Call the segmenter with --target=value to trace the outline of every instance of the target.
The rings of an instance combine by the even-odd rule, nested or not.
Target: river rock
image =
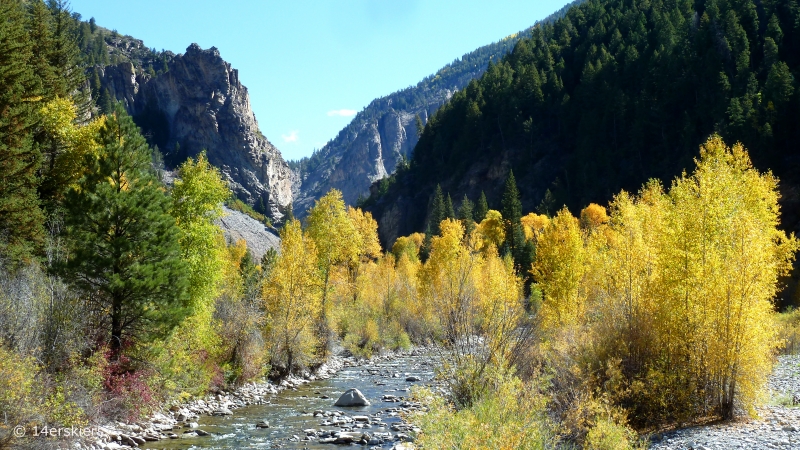
[[[371,404],[358,389],[352,388],[346,391],[336,402],[334,406],[346,407],[363,406],[368,406]]]
[[[418,382],[422,379],[416,376],[409,376],[407,377],[406,377],[405,381],[410,382]]]
[[[256,424],[256,428],[262,429],[269,428],[270,426],[269,422],[265,420],[263,421],[261,421]]]

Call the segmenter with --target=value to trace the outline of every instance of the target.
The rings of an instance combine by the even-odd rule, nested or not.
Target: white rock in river
[[[358,389],[352,388],[346,391],[336,402],[334,406],[346,407],[357,406],[368,406],[371,404]]]

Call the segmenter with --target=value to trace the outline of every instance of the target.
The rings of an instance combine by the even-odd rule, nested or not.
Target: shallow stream
[[[209,436],[196,436],[192,433],[186,433],[186,437],[150,443],[142,447],[150,449],[219,449],[242,448],[333,449],[342,448],[338,445],[319,443],[320,435],[327,435],[326,431],[355,431],[367,433],[384,442],[365,445],[362,448],[391,448],[396,441],[398,434],[408,434],[402,428],[399,412],[413,385],[430,384],[434,374],[433,358],[427,356],[403,356],[390,359],[377,359],[356,367],[346,367],[329,379],[311,382],[293,389],[287,389],[272,397],[269,404],[248,406],[234,410],[232,416],[202,416],[197,421],[200,429],[209,433]],[[358,388],[370,402],[371,406],[346,408],[333,406],[339,396],[350,388]],[[370,423],[350,421],[355,416],[369,416]],[[262,421],[269,422],[270,428],[257,428],[256,424]],[[309,436],[305,430],[313,430],[316,434]],[[421,381],[405,381],[416,376]],[[387,401],[392,396],[398,397],[396,401]],[[335,425],[330,422],[349,422]],[[189,429],[174,432],[179,434]]]

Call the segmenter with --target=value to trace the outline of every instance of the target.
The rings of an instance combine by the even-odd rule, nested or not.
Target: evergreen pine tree
[[[30,3],[27,21],[27,25],[31,46],[32,57],[30,63],[42,84],[42,92],[45,101],[51,100],[54,96],[52,90],[54,85],[58,82],[57,77],[56,68],[51,65],[50,60],[50,55],[55,45],[52,31],[54,27],[52,15],[47,6],[41,0]]]
[[[415,127],[417,135],[417,137],[421,136],[424,130],[424,125],[418,113],[415,117]]]
[[[50,65],[54,68],[57,77],[49,93],[53,96],[70,97],[78,108],[79,118],[84,116],[89,112],[90,104],[88,93],[82,91],[85,83],[85,73],[83,69],[83,59],[78,44],[78,38],[76,30],[77,22],[71,15],[66,0],[51,0],[49,6],[52,16],[52,44],[48,56]]]
[[[164,336],[189,312],[187,293],[187,266],[180,256],[179,231],[174,218],[169,214],[171,202],[152,173],[150,150],[130,117],[119,105],[100,131],[99,140],[102,146],[99,158],[86,157],[85,163],[89,169],[77,186],[68,192],[65,200],[67,235],[75,245],[72,256],[57,269],[76,285],[92,293],[102,311],[106,311],[110,346],[116,358],[125,342]]]
[[[458,210],[458,214],[457,218],[463,222],[465,229],[465,236],[468,237],[470,236],[475,228],[474,213],[474,207],[473,202],[469,199],[466,193],[460,205]]]
[[[537,212],[546,216],[551,217],[555,211],[556,200],[550,189],[547,189],[542,200],[537,208]]]
[[[520,220],[522,216],[522,209],[520,196],[512,170],[510,171],[506,182],[503,196],[501,202],[502,214],[505,222],[506,240],[506,248],[511,254],[517,267],[520,272],[525,272],[527,267],[533,262],[528,256],[526,250],[526,241],[524,231]]]
[[[455,214],[453,205],[452,200],[448,192],[444,205],[444,210],[443,219],[453,219],[455,218]]]
[[[431,251],[432,235],[430,224],[429,223],[425,230],[424,237],[419,253],[420,261],[423,262],[427,261]]]
[[[44,234],[43,230],[44,216],[40,208],[37,192],[39,181],[37,173],[41,163],[41,155],[32,142],[32,129],[36,122],[36,109],[39,104],[39,84],[30,62],[32,55],[27,33],[24,27],[25,17],[21,2],[14,0],[0,0],[0,254],[14,263],[30,259],[42,242]]]
[[[440,233],[440,222],[446,218],[446,208],[442,190],[440,185],[437,184],[432,201],[431,208],[429,215],[429,227],[431,235],[435,236]]]
[[[474,211],[474,218],[476,223],[480,223],[485,218],[487,213],[489,209],[487,200],[484,192],[482,191]]]

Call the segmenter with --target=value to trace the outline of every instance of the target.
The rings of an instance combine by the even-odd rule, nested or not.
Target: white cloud
[[[298,132],[297,130],[293,130],[287,135],[281,135],[281,136],[285,143],[296,142],[298,139]]]
[[[331,117],[333,116],[346,117],[350,117],[356,115],[357,111],[349,109],[341,109],[339,110],[335,110],[329,111],[328,110],[327,115]]]

